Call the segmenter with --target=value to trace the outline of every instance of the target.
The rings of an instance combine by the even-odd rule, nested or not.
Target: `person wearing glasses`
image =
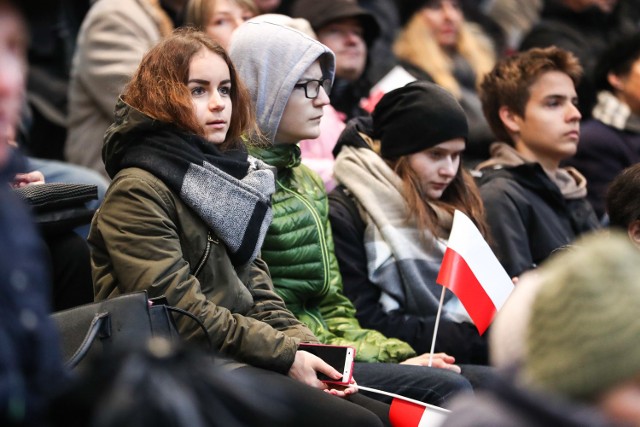
[[[327,193],[320,177],[300,162],[299,140],[317,137],[324,106],[328,104],[335,67],[334,54],[329,48],[312,38],[294,29],[264,18],[250,20],[238,28],[232,37],[230,55],[249,91],[256,113],[259,128],[266,141],[262,146],[250,145],[252,155],[277,168],[276,190],[272,197],[273,220],[266,234],[261,253],[270,270],[273,284],[289,309],[325,344],[354,346],[356,350],[354,377],[362,385],[397,393],[426,402],[440,405],[457,392],[471,389],[470,383],[462,376],[452,357],[441,354],[434,357],[434,365],[442,369],[417,366],[424,362],[409,344],[397,339],[388,338],[379,332],[361,327],[355,316],[355,307],[343,294],[342,280],[334,252],[333,239],[328,219]]]

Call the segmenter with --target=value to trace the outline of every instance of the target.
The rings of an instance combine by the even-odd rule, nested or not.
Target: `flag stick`
[[[433,405],[393,393],[384,391],[377,389],[369,387],[363,386],[358,385],[358,389],[364,391],[380,394],[407,401],[430,409],[446,413],[450,413],[450,410]]]
[[[429,358],[428,367],[432,367],[432,362],[434,351],[437,333],[440,319],[441,311],[442,310],[445,291],[446,290],[444,286],[442,286],[442,290],[437,314],[435,324],[430,352]]]

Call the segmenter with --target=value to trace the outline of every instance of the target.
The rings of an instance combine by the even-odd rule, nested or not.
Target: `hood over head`
[[[318,59],[324,77],[333,81],[335,70],[335,56],[329,48],[301,32],[287,26],[265,20],[249,20],[235,31],[230,46],[229,53],[240,77],[248,88],[255,109],[259,127],[266,138],[273,143],[283,113],[295,85],[311,65]]]

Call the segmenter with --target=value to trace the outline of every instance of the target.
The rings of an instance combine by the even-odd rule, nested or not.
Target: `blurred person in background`
[[[480,100],[477,91],[477,85],[493,66],[496,58],[495,46],[491,40],[482,30],[480,26],[465,19],[459,0],[398,0],[402,28],[396,39],[393,50],[402,67],[419,80],[433,81],[453,94],[465,111],[469,125],[469,133],[465,155],[465,165],[472,166],[489,157],[489,144],[494,141],[494,136],[483,114]]]
[[[145,53],[161,39],[171,33],[174,28],[182,25],[183,15],[187,0],[160,1],[154,0],[102,0],[94,2],[84,18],[78,34],[75,52],[73,58],[69,88],[67,137],[64,148],[66,161],[88,167],[101,173],[105,178],[109,179],[102,158],[102,145],[105,132],[113,121],[115,107],[119,94],[136,69]]]
[[[204,32],[226,49],[228,49],[231,37],[235,29],[240,25],[249,19],[260,13],[253,0],[190,0],[187,6],[185,14],[185,25],[190,25]]]
[[[592,117],[581,124],[580,142],[576,154],[563,163],[573,166],[583,174],[587,180],[587,197],[601,221],[606,223],[605,210],[605,200],[607,189],[610,183],[623,169],[640,161],[640,31],[628,37],[623,38],[606,49],[599,59],[594,71],[594,86],[597,91],[597,102],[592,111]]]
[[[0,88],[0,181],[0,287],[0,424],[12,426],[45,426],[48,401],[63,387],[65,378],[56,330],[49,316],[51,310],[49,273],[44,246],[36,231],[32,217],[22,202],[17,199],[8,185],[14,182],[16,174],[25,170],[24,160],[19,153],[9,146],[9,139],[18,122],[25,95],[25,83],[27,66],[26,53],[28,41],[26,28],[20,8],[31,8],[39,6],[31,2],[0,0]],[[22,177],[29,181],[37,177]]]

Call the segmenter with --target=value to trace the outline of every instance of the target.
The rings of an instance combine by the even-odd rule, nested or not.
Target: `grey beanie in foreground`
[[[640,253],[623,233],[614,232],[610,235],[594,234],[578,240],[574,248],[558,254],[551,258],[539,269],[540,278],[543,282],[532,304],[526,340],[526,354],[522,378],[531,385],[543,390],[552,391],[578,401],[591,402],[601,394],[618,384],[640,375],[640,317],[637,312],[640,305]]]
[[[433,83],[421,81],[416,81],[391,91],[385,94],[377,104],[372,114],[373,122],[373,137],[381,141],[381,157],[388,159],[393,159],[418,152],[444,142],[457,138],[467,139],[468,133],[468,125],[464,111],[454,96],[443,88]]]

